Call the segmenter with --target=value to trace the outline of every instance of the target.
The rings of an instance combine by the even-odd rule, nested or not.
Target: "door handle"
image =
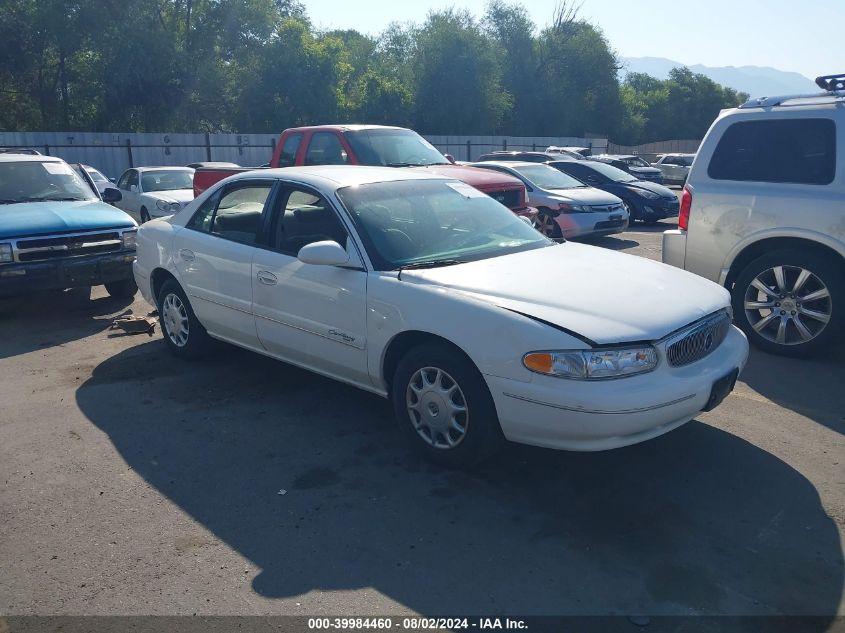
[[[257,276],[259,282],[265,285],[270,285],[268,286],[276,285],[278,280],[276,276],[272,273],[268,271],[258,271]]]
[[[181,249],[179,252],[181,258],[187,262],[191,262],[195,260],[195,254],[191,250],[185,249]]]

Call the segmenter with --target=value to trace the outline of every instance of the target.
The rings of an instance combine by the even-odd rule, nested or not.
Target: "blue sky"
[[[845,71],[845,0],[582,0],[580,14],[603,29],[611,44],[620,56],[633,57],[651,56],[669,58],[687,64],[699,63],[710,66],[771,66],[781,70],[798,72],[812,78],[818,75]],[[375,35],[392,21],[422,21],[429,10],[455,6],[468,9],[480,17],[487,0],[464,0],[457,2],[433,0],[303,0],[313,22],[319,28],[352,28]],[[557,0],[522,0],[537,25],[541,26],[549,22]]]

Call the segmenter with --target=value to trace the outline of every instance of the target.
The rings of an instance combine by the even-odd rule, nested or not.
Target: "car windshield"
[[[537,165],[513,167],[513,169],[523,176],[539,188],[555,190],[560,189],[583,188],[588,186],[575,178],[556,169],[542,164]]]
[[[10,204],[22,202],[86,200],[98,200],[89,185],[66,163],[57,161],[24,161],[20,162],[0,162],[0,204]]]
[[[144,192],[149,192],[188,189],[193,189],[193,169],[179,170],[143,171],[141,174],[141,187]]]
[[[614,166],[597,161],[591,161],[589,167],[615,182],[632,182],[638,180],[637,178]]]
[[[438,180],[405,180],[344,187],[337,194],[349,212],[376,270],[391,270],[410,265],[421,267],[485,259],[554,244],[506,208],[485,194],[462,182]]]
[[[622,160],[631,166],[642,167],[650,167],[650,164],[643,159],[639,157],[629,157]]]
[[[433,146],[417,133],[410,130],[398,129],[370,129],[364,130],[347,132],[345,136],[356,156],[360,164],[375,166],[424,166],[438,164],[449,164],[443,155]]]

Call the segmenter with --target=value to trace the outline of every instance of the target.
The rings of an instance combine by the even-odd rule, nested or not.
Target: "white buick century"
[[[660,263],[587,245],[551,242],[493,199],[461,182],[406,170],[372,167],[328,166],[245,172],[220,182],[173,217],[146,222],[138,231],[135,276],[145,299],[159,308],[165,343],[179,356],[194,357],[203,352],[212,337],[267,355],[390,398],[401,428],[430,457],[462,465],[490,455],[505,440],[569,450],[594,451],[634,444],[670,431],[720,403],[733,387],[748,355],[747,340],[731,323],[729,293],[713,282]]]

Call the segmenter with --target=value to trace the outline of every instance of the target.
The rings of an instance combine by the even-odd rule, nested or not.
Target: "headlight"
[[[125,231],[122,235],[123,247],[126,249],[135,249],[136,245],[137,231],[134,230],[130,231]]]
[[[649,371],[655,368],[658,362],[656,350],[650,346],[628,348],[602,349],[579,351],[555,351],[533,352],[523,356],[523,365],[531,371],[556,377],[574,379],[589,380],[621,377]]]
[[[12,262],[13,260],[12,246],[8,243],[0,243],[0,263]]]
[[[661,196],[658,194],[648,190],[642,189],[638,191],[641,196],[651,200],[659,199]]]
[[[563,213],[582,212],[590,212],[591,210],[588,206],[574,204],[567,202],[560,202],[559,205],[558,210]]]
[[[156,206],[160,211],[168,213],[176,213],[181,209],[181,205],[177,202],[169,202],[162,200],[156,200]]]

